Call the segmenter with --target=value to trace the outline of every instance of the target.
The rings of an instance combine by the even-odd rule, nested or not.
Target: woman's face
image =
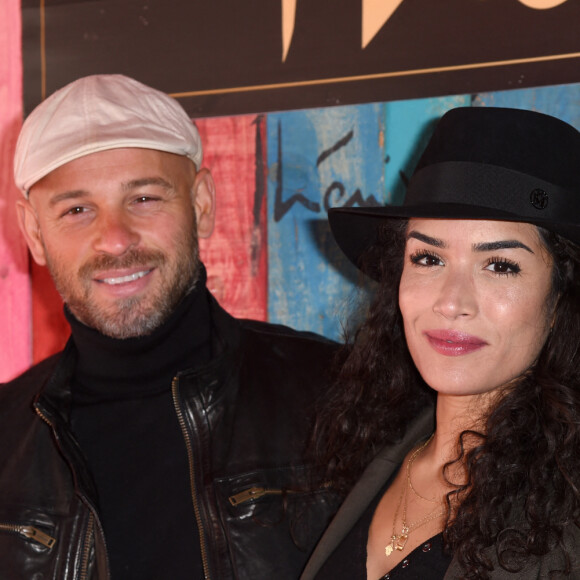
[[[523,223],[476,220],[411,219],[407,228],[404,266],[399,289],[399,303],[403,318],[406,341],[415,364],[426,383],[439,393],[462,395],[489,393],[524,373],[535,361],[548,336],[552,317],[552,308],[550,303],[552,260],[542,244],[536,226]]]

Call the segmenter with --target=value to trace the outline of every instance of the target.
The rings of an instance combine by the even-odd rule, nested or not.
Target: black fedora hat
[[[456,219],[481,219],[525,222],[539,225],[565,237],[580,245],[580,134],[575,128],[560,120],[545,114],[525,110],[487,107],[463,107],[448,111],[440,120],[410,180],[403,205],[360,208],[333,208],[328,211],[332,233],[343,252],[359,268],[361,254],[375,241],[379,225],[387,218],[409,218],[418,217]]]

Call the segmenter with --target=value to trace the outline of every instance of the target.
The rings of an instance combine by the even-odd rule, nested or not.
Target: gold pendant
[[[394,551],[402,551],[404,548],[408,539],[408,533],[402,533],[399,535],[393,535],[391,538],[391,543],[385,547],[385,553],[388,558]]]
[[[394,547],[395,550],[401,551],[403,550],[407,542],[408,536],[407,534],[402,533],[397,537],[397,541],[395,546]]]

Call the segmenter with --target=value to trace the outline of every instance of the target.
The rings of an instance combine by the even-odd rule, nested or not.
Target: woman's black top
[[[327,560],[316,576],[316,580],[366,580],[367,576],[366,568],[368,531],[376,508],[380,500],[391,483],[392,478],[379,492],[356,523],[343,540]],[[451,562],[452,557],[444,551],[442,534],[438,534],[419,546],[400,562],[384,576],[378,580],[442,580]],[[388,542],[389,538],[385,538],[385,546]]]

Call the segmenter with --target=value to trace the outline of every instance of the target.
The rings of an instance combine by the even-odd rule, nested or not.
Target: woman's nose
[[[477,313],[478,309],[477,294],[473,277],[470,273],[463,270],[456,270],[449,268],[440,281],[440,286],[435,291],[433,311],[449,319],[453,319],[462,316],[472,316]]]

